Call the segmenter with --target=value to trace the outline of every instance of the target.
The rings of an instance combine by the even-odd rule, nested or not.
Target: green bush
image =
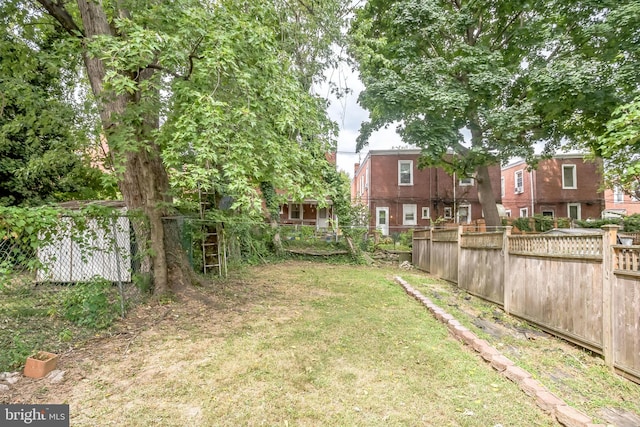
[[[411,229],[406,232],[401,233],[399,237],[399,241],[400,245],[407,247],[412,247],[413,237],[413,229]]]
[[[640,231],[640,214],[635,214],[633,215],[624,217],[623,220],[623,230],[626,232],[633,232]]]
[[[524,232],[528,232],[533,231],[530,225],[530,221],[528,217],[523,217],[525,218],[518,218],[513,220],[511,224],[515,227]]]
[[[9,342],[3,342],[6,346],[0,354],[0,371],[18,369],[23,365],[25,360],[33,351],[32,345],[26,342],[19,331],[14,333],[12,337],[7,337]]]
[[[77,283],[65,291],[62,298],[62,314],[64,318],[80,326],[96,329],[103,329],[109,327],[117,316],[120,308],[119,297],[110,282],[104,279],[95,278],[88,282]]]
[[[586,228],[598,229],[605,225],[613,224],[616,225],[622,225],[622,219],[602,219],[598,220],[592,220],[588,221],[584,220],[579,220],[575,222],[579,227]]]
[[[538,214],[531,217],[518,218],[511,221],[511,225],[516,227],[520,230],[526,232],[545,232],[551,230],[555,227],[560,228],[570,228],[571,224],[571,220],[568,218],[555,218]],[[502,222],[505,225],[509,222]]]

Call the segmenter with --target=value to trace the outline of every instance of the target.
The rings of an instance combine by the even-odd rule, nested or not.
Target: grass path
[[[511,382],[503,378],[447,333],[446,328],[410,299],[392,279],[398,270],[296,262],[250,268],[211,288],[194,290],[179,303],[153,307],[141,307],[108,338],[95,340],[61,358],[61,369],[68,370],[65,383],[53,386],[42,380],[33,380],[12,400],[33,403],[70,403],[72,426],[379,426],[549,426],[557,425]]]
[[[451,283],[426,277],[424,273],[415,270],[411,272],[403,272],[398,274],[436,304],[444,309],[477,335],[486,340],[519,366],[530,373],[548,389],[568,404],[591,417],[595,423],[615,425],[621,427],[636,427],[640,425],[640,386],[615,374],[605,366],[602,357],[549,335],[514,317],[508,316],[495,305],[470,296]]]

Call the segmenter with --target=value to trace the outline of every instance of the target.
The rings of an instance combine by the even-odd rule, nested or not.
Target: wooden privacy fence
[[[459,259],[463,261],[458,264],[459,286],[472,294],[500,305],[504,305],[504,242],[503,231],[484,233],[464,233],[460,235],[459,254]]]
[[[413,261],[417,267],[456,284],[469,293],[502,306],[507,313],[520,317],[572,342],[603,355],[606,363],[622,375],[640,383],[640,245],[618,245],[617,226],[606,226],[601,230],[577,234],[510,235],[510,226],[501,231],[479,233],[465,232],[462,228],[441,230],[434,229],[414,232]]]
[[[429,250],[431,261],[430,272],[448,281],[456,282],[458,277],[458,228],[450,229],[435,229],[431,231],[431,249]]]

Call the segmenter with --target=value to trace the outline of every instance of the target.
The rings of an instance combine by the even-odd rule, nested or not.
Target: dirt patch
[[[200,329],[200,333],[214,338],[222,334],[224,330],[236,327],[245,320],[243,314],[260,303],[266,294],[272,294],[276,291],[271,284],[254,277],[250,283],[242,278],[233,281],[212,283],[204,288],[190,288],[182,290],[175,302],[164,305],[160,304],[138,306],[128,313],[126,318],[120,321],[110,330],[83,342],[72,349],[60,355],[58,369],[65,371],[64,381],[53,385],[47,378],[34,379],[23,377],[6,391],[0,391],[0,403],[63,403],[78,385],[101,366],[117,362],[121,370],[133,372],[138,370],[141,358],[148,360],[153,357],[153,349],[144,350],[139,347],[139,343],[148,341],[161,340],[161,336],[169,331],[181,330],[188,331],[196,327]],[[279,307],[283,318],[290,314],[289,307]],[[133,347],[137,347],[135,357],[131,357]],[[135,381],[144,381],[145,373]],[[273,313],[278,313],[278,308],[270,307]]]

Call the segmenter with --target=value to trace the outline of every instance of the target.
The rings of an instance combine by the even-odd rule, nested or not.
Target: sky
[[[323,94],[331,101],[328,110],[329,117],[338,124],[339,128],[337,151],[337,169],[347,173],[352,179],[354,174],[354,164],[358,163],[366,157],[367,152],[371,149],[377,150],[404,147],[409,147],[402,142],[400,136],[396,133],[395,126],[390,126],[386,129],[382,129],[372,134],[368,145],[362,149],[360,153],[355,152],[357,138],[361,123],[369,118],[368,112],[358,105],[357,100],[359,93],[363,90],[363,86],[356,73],[344,66],[337,70],[332,70],[327,77],[341,88],[347,87],[352,91],[339,99],[327,92]]]
[[[403,143],[400,137],[396,132],[396,125],[391,125],[387,128],[374,132],[369,139],[369,144],[362,149],[360,153],[355,152],[357,138],[361,123],[369,118],[368,112],[361,107],[357,101],[359,93],[365,88],[359,79],[357,72],[352,71],[343,65],[340,69],[331,71],[327,78],[342,88],[347,87],[352,91],[339,99],[332,95],[328,89],[324,87],[319,90],[319,95],[325,96],[330,102],[327,115],[339,125],[339,133],[337,147],[337,166],[338,170],[346,172],[352,179],[354,175],[354,165],[364,159],[370,149],[377,150],[400,148],[415,148]],[[470,132],[466,128],[460,130],[466,142],[470,140]],[[543,144],[537,144],[534,150],[539,154],[542,150]],[[512,162],[521,159],[511,159]]]

